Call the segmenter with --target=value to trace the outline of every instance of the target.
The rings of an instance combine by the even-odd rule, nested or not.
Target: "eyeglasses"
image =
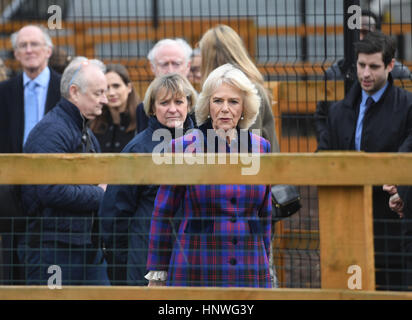
[[[23,50],[27,49],[30,44],[30,46],[31,48],[35,50],[40,48],[41,47],[45,45],[45,43],[43,43],[34,41],[32,42],[21,42],[17,44],[17,48],[21,50]]]

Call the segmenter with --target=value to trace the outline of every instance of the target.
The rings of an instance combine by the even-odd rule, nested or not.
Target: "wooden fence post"
[[[369,186],[331,186],[318,188],[319,204],[319,222],[320,244],[321,268],[321,285],[322,289],[351,289],[350,283],[354,284],[352,276],[356,276],[354,272],[358,272],[357,285],[361,280],[361,290],[375,290],[374,246],[373,241],[372,188],[369,184]],[[350,269],[351,266],[355,266],[355,269]]]

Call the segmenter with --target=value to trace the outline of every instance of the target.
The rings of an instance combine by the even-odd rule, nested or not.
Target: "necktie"
[[[363,122],[365,113],[371,106],[374,102],[374,101],[372,97],[368,97],[365,104],[365,107],[360,110],[357,122],[357,124],[355,136],[355,146],[356,150],[360,150],[361,143],[361,139],[363,127]]]
[[[35,81],[31,81],[26,85],[25,100],[25,116],[24,139],[24,144],[30,132],[40,119],[38,112],[39,112],[38,103],[38,99],[36,91],[36,87],[39,85]]]

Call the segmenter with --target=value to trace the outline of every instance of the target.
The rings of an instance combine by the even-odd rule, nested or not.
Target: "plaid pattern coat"
[[[269,259],[271,222],[271,201],[270,186],[260,185],[216,185],[170,186],[165,185],[160,187],[156,198],[151,225],[147,269],[153,271],[168,271],[167,285],[172,286],[262,287],[271,287],[271,280],[269,272]],[[249,142],[257,146],[260,153],[270,152],[270,144],[264,139],[251,133],[247,133]],[[183,206],[184,216],[177,231],[173,230],[171,222],[179,206]],[[196,139],[196,131],[183,138],[183,148],[187,151],[187,146]],[[177,241],[173,242],[172,237],[177,232]],[[178,142],[172,141],[175,149]]]

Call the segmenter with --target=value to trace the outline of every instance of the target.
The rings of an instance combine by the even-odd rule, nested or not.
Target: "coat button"
[[[237,221],[236,217],[231,217],[230,221],[233,223],[235,223]]]
[[[236,205],[236,198],[232,197],[234,198],[231,198],[230,202],[234,205],[235,203]]]
[[[237,263],[236,259],[235,258],[231,258],[229,262],[230,262],[231,265],[236,265]]]
[[[232,240],[232,242],[235,246],[238,242],[238,241],[236,237],[235,236]]]

